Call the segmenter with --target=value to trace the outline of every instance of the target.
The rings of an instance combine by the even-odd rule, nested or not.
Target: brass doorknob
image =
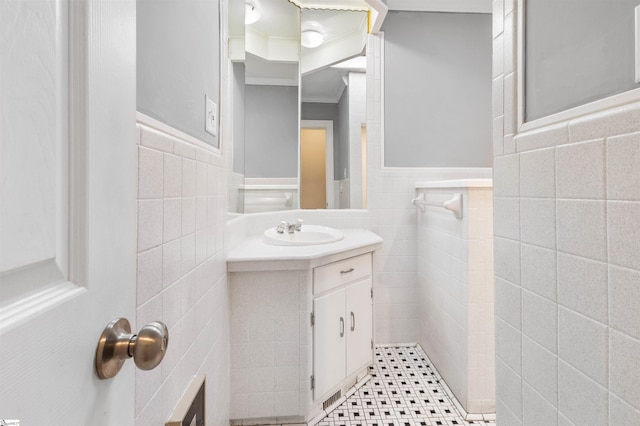
[[[153,321],[145,325],[138,334],[132,334],[129,322],[124,318],[117,318],[110,322],[104,330],[99,340],[96,351],[95,362],[96,373],[100,379],[108,379],[114,377],[120,370],[126,360],[133,357],[137,367],[143,370],[150,370],[159,365],[165,355],[168,344],[168,330],[165,324],[159,321]]]

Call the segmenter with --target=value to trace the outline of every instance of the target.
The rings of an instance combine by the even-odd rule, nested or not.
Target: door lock
[[[114,377],[120,370],[127,359],[133,357],[137,367],[143,370],[150,370],[158,366],[164,357],[168,344],[169,337],[166,325],[159,321],[153,321],[145,325],[138,334],[132,334],[129,322],[126,318],[117,318],[110,322],[104,330],[99,340],[96,351],[95,360],[96,373],[100,379],[108,379]]]

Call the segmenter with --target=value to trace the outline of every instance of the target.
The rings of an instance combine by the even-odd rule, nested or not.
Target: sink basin
[[[335,242],[343,239],[343,233],[339,230],[323,226],[313,225],[303,225],[301,230],[290,234],[285,231],[283,234],[279,234],[275,228],[267,229],[264,233],[264,242],[271,245],[292,246],[298,246],[324,244]]]

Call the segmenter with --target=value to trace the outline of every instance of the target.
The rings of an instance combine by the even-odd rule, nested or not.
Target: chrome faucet
[[[301,231],[303,221],[302,219],[298,219],[296,224],[291,223],[291,224],[286,221],[281,221],[279,225],[276,228],[277,233],[282,234],[283,234],[286,229],[287,233],[292,234],[297,231]]]

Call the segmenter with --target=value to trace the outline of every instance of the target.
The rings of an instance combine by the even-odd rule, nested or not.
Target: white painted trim
[[[468,179],[446,180],[422,181],[416,182],[415,189],[447,188],[491,188],[493,185],[493,180],[490,178],[479,178],[477,179]]]
[[[387,14],[389,9],[387,5],[381,0],[365,0],[369,5],[369,26],[370,24],[369,32],[373,34],[379,33],[385,18]]]
[[[525,122],[525,85],[524,81],[525,67],[525,60],[524,56],[525,48],[524,42],[525,28],[525,18],[524,14],[525,0],[518,0],[518,17],[517,40],[517,69],[518,90],[517,97],[517,114],[518,126],[517,133],[519,134],[532,131],[559,123],[575,119],[588,115],[612,109],[640,101],[640,88],[631,90],[581,105],[553,114],[527,122]]]
[[[519,133],[523,127],[524,121],[525,98],[524,95],[525,91],[524,74],[524,27],[525,17],[524,0],[518,0],[517,7],[517,28],[516,33],[517,40],[515,40],[517,48],[517,68],[516,72],[517,82],[516,105],[517,111],[517,132]]]
[[[328,95],[324,97],[306,97],[302,99],[302,103],[339,103],[340,100],[346,88],[346,85],[342,84],[337,94],[334,98]]]
[[[528,132],[555,124],[575,119],[588,115],[608,110],[633,103],[640,102],[640,88],[618,94],[582,105],[525,123],[520,123],[518,134]]]
[[[492,0],[388,0],[387,3],[389,10],[404,11],[437,12],[462,13],[481,13],[492,14]]]
[[[291,78],[269,77],[246,77],[245,82],[246,85],[257,85],[280,86],[298,86],[298,78]]]
[[[211,152],[216,155],[222,157],[222,139],[219,134],[218,138],[220,147],[217,148],[181,131],[162,122],[138,111],[136,111],[136,122],[161,132],[180,139],[193,145]]]
[[[419,175],[421,181],[473,179],[488,179],[492,178],[493,170],[491,167],[471,167],[467,168],[455,167],[382,167],[383,174]]]
[[[326,195],[327,209],[334,209],[334,176],[333,133],[333,121],[329,120],[300,120],[300,128],[310,129],[315,128],[325,129],[326,134],[325,167],[326,191]]]

